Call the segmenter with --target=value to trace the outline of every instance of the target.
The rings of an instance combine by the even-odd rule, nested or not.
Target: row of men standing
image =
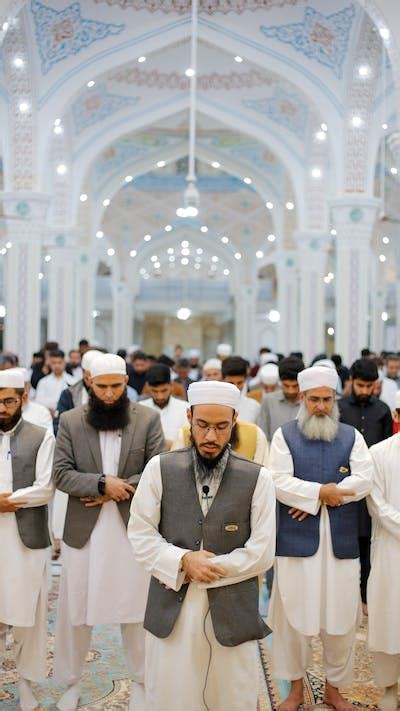
[[[125,363],[116,356],[103,355],[93,362],[91,392],[87,407],[74,409],[62,418],[54,467],[55,482],[69,497],[64,536],[64,564],[56,632],[56,678],[69,686],[59,703],[60,710],[77,708],[80,692],[79,683],[93,624],[108,622],[120,623],[132,685],[132,699],[136,709],[144,701],[143,634],[142,623],[147,594],[144,569],[136,563],[126,533],[130,501],[145,463],[164,448],[159,415],[127,401]],[[372,466],[363,439],[351,428],[335,427],[333,373],[322,367],[304,371],[301,388],[306,399],[304,417],[277,432],[271,450],[271,467],[282,508],[278,536],[278,564],[269,620],[274,633],[274,661],[280,677],[300,681],[307,663],[307,647],[309,634],[326,632],[327,666],[327,700],[338,709],[344,708],[337,686],[349,675],[359,601],[354,586],[358,569],[357,526],[352,503],[369,493]],[[181,708],[199,709],[199,695],[194,694],[196,661],[189,656],[183,640],[207,598],[210,602],[213,631],[225,636],[232,626],[232,618],[220,630],[206,588],[214,587],[242,593],[237,611],[247,611],[247,600],[254,602],[254,586],[246,592],[240,586],[271,566],[274,543],[274,496],[270,475],[263,468],[247,472],[254,485],[247,493],[248,512],[232,510],[228,533],[236,535],[247,515],[244,540],[228,535],[229,543],[217,561],[204,561],[205,551],[196,550],[201,560],[190,558],[193,547],[171,540],[184,534],[159,535],[160,501],[164,494],[163,458],[157,457],[146,468],[132,507],[130,531],[136,557],[166,588],[153,590],[153,606],[177,591],[172,603],[175,610],[182,586],[186,584],[187,600],[179,617],[183,628],[171,648],[187,660],[186,686],[180,690]],[[50,436],[20,421],[21,385],[17,373],[1,374],[3,424],[8,420],[2,439],[4,461],[9,462],[1,506],[11,535],[25,542],[26,549],[43,551],[48,543],[45,533],[43,504],[51,497],[49,462],[42,462]],[[216,499],[226,471],[233,477],[229,441],[236,418],[218,420],[217,406],[238,413],[238,390],[229,383],[197,383],[189,403],[197,415],[192,427],[195,478],[205,521],[208,517],[209,500]],[[232,696],[226,693],[222,669],[231,669],[238,655],[226,666],[226,647],[238,647],[265,633],[252,605],[249,618],[229,643],[213,640],[215,665],[206,685],[216,709],[253,707],[255,657],[243,657],[237,668],[246,671],[250,706],[232,684]],[[36,586],[32,596],[34,616],[24,625],[15,601],[14,616],[0,612],[3,627],[14,626],[14,635],[22,639],[17,647],[21,708],[37,708],[29,681],[37,679],[38,671],[29,670],[29,644],[43,637],[43,572],[46,562],[36,563]],[[164,689],[170,676],[164,661],[175,657],[153,652],[149,674],[149,709],[168,709],[178,686],[171,681],[169,698]],[[338,625],[337,596],[325,581],[336,580],[335,591],[349,590],[349,615]],[[314,481],[304,473],[303,437],[312,447]],[[293,574],[310,590],[302,602],[286,596],[293,588]],[[171,636],[171,628],[159,630],[149,610],[147,624],[156,639]],[[303,537],[314,540],[310,550],[293,551],[293,541]],[[237,484],[246,476],[247,464],[240,460]],[[304,601],[318,599],[321,605],[304,608]],[[200,527],[196,546],[205,541],[205,530]],[[328,430],[313,430],[319,417]],[[238,492],[230,489],[228,499],[234,505]],[[34,452],[35,472],[26,464]],[[339,532],[344,520],[342,510],[347,516],[347,530]],[[327,466],[320,468],[321,445]],[[199,417],[200,407],[205,407],[206,420]],[[297,700],[295,689],[287,708]],[[183,476],[192,466],[185,460]],[[292,635],[292,645],[283,644]],[[36,654],[37,665],[44,655]],[[336,505],[346,506],[336,513]]]

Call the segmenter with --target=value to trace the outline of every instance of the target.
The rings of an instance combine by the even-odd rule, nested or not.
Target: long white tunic
[[[247,397],[246,395],[242,393],[240,398],[239,405],[239,412],[238,419],[244,422],[256,423],[257,422],[261,407],[259,403],[255,399]]]
[[[63,544],[62,553],[67,578],[70,619],[73,625],[86,625],[136,623],[143,621],[148,592],[149,576],[136,561],[128,539],[126,529],[115,502],[109,501],[101,506],[101,511],[89,540],[83,548],[79,549]],[[121,444],[121,433],[114,431],[100,432],[100,446],[104,474],[115,475],[118,470]]]
[[[0,513],[0,571],[4,571],[0,575],[0,623],[21,627],[34,627],[38,600],[40,591],[46,586],[46,567],[47,553],[46,549],[30,549],[23,544],[19,535],[15,512]],[[33,485],[16,490],[9,499],[16,503],[24,500],[23,508],[46,505],[52,497],[53,491],[51,476],[54,447],[54,435],[46,430],[43,441],[38,451],[36,463],[36,477]],[[10,432],[0,434],[0,494],[12,491],[13,486],[12,463],[10,448]]]
[[[159,408],[154,402],[151,397],[140,401],[140,404],[149,407],[159,413],[164,436],[166,440],[174,441],[178,434],[180,428],[187,424],[187,412],[188,404],[187,402],[171,396],[167,405],[163,408]]]
[[[60,396],[63,390],[76,382],[75,378],[67,373],[65,372],[59,377],[57,377],[52,373],[39,380],[34,398],[36,402],[54,411],[56,410],[57,404]]]
[[[201,695],[209,661],[209,648],[202,629],[205,624],[212,648],[212,678],[220,681],[207,684],[207,701],[210,708],[255,710],[257,695],[257,681],[254,642],[231,648],[224,647],[218,643],[205,618],[208,607],[207,588],[234,584],[262,573],[272,565],[275,545],[275,499],[273,483],[268,471],[262,467],[253,496],[251,514],[251,535],[245,546],[225,555],[216,556],[213,561],[226,569],[229,576],[212,583],[191,583],[176,624],[170,636],[163,640],[149,634],[146,643],[146,699],[149,709],[166,710],[183,708],[181,699],[191,699],[185,706],[185,711],[197,711],[203,707]],[[162,487],[160,456],[155,456],[147,464],[131,506],[131,516],[128,527],[128,534],[137,558],[149,572],[170,588],[178,591],[184,582],[184,573],[179,573],[180,561],[186,550],[168,543],[159,533]],[[204,516],[217,493],[219,484],[211,480],[208,503],[204,498],[201,484],[196,485]],[[152,681],[157,674],[164,679],[157,685]]]
[[[346,634],[357,622],[360,605],[359,578],[359,559],[339,559],[335,557],[332,549],[331,532],[327,507],[320,502],[319,493],[321,484],[302,480],[294,476],[293,460],[280,428],[274,434],[271,445],[269,465],[274,481],[278,501],[315,516],[322,507],[319,526],[320,540],[319,548],[313,556],[303,557],[275,557],[275,583],[269,611],[268,622],[273,630],[279,628],[279,620],[275,612],[274,597],[279,594],[290,625],[301,634],[309,636],[318,635],[322,628],[329,634],[338,635]],[[346,503],[360,500],[370,492],[372,477],[372,463],[364,437],[356,431],[354,444],[350,456],[351,474],[337,486],[355,491],[355,496],[346,498]]]
[[[368,508],[372,518],[371,559],[371,571],[368,582],[368,609],[369,613],[368,642],[370,650],[394,654],[400,654],[400,579],[399,575],[400,565],[400,434],[396,435],[374,446],[370,450],[374,466],[373,485],[370,495],[367,500]]]

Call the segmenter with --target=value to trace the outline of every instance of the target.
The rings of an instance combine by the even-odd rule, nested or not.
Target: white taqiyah
[[[240,390],[234,385],[230,383],[215,381],[200,381],[189,385],[188,392],[188,402],[190,407],[192,406],[204,404],[210,405],[214,404],[227,406],[232,408],[237,412],[239,408],[240,396]]]
[[[18,368],[13,368],[0,371],[0,388],[5,388],[24,389],[24,383],[25,385],[24,376],[22,370]]]
[[[207,371],[209,370],[216,369],[221,370],[222,366],[221,361],[217,358],[210,358],[204,363],[203,367],[203,371]]]
[[[113,374],[126,375],[127,373],[125,360],[120,356],[110,353],[102,354],[96,357],[91,364],[90,369],[91,376],[93,379],[99,376]]]
[[[278,358],[277,354],[270,352],[265,352],[267,353],[262,353],[260,356],[260,364],[263,365],[269,363],[278,363]]]
[[[297,377],[300,391],[304,392],[315,388],[326,387],[336,390],[338,382],[338,375],[336,370],[326,366],[312,366],[301,371]]]
[[[85,370],[89,371],[90,372],[91,367],[90,369],[91,364],[96,357],[103,354],[102,353],[102,352],[98,350],[93,349],[93,350],[86,351],[82,357],[81,362],[81,367]]]
[[[231,355],[232,353],[232,346],[226,343],[222,343],[217,346],[216,352],[217,350],[217,355],[221,356],[225,356],[227,357]]]
[[[270,362],[262,366],[259,371],[260,378],[262,383],[266,385],[271,385],[276,384],[279,380],[279,371],[278,366],[274,363]]]

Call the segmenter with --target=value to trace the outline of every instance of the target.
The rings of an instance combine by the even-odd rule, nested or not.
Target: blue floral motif
[[[72,55],[77,54],[83,49],[88,47],[94,42],[122,32],[125,28],[124,23],[119,25],[88,20],[81,18],[80,2],[75,2],[63,10],[58,11],[36,0],[31,0],[31,9],[35,24],[36,35],[41,62],[42,73],[47,74],[54,65]]]
[[[260,29],[266,37],[273,38],[285,43],[290,44],[309,59],[313,59],[330,68],[339,80],[342,76],[342,68],[346,55],[352,23],[355,16],[355,5],[351,4],[341,10],[329,15],[324,15],[311,7],[305,9],[303,22],[277,26],[261,26]]]
[[[300,138],[304,138],[306,129],[308,114],[308,110],[306,104],[302,102],[296,94],[289,92],[278,86],[271,97],[260,99],[250,99],[241,101],[244,106],[264,115],[295,133]]]
[[[104,119],[120,110],[134,105],[139,101],[139,97],[133,97],[115,94],[109,92],[105,83],[97,85],[97,86],[76,100],[72,107],[72,113],[75,131],[78,134],[94,124]]]

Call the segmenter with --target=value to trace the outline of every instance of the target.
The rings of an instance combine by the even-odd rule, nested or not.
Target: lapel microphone
[[[209,509],[209,499],[213,497],[211,496],[209,496],[210,487],[207,485],[203,485],[202,489],[203,495],[203,500],[205,497],[207,506],[207,513]]]

